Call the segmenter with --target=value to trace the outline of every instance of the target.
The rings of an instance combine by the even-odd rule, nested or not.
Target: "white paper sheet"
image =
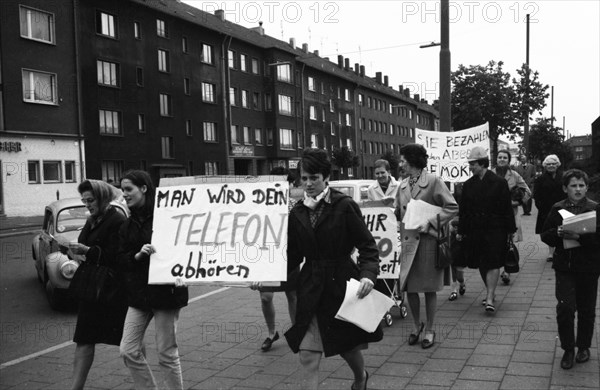
[[[374,332],[386,312],[395,304],[391,298],[376,290],[372,290],[365,298],[358,299],[357,294],[360,282],[355,279],[350,279],[347,283],[346,291],[344,300],[335,317],[337,319],[343,320],[351,323],[370,333]]]
[[[402,221],[407,229],[411,230],[416,229],[428,221],[434,218],[443,211],[441,207],[434,205],[428,203],[419,199],[415,200],[411,199],[407,205],[406,212]]]

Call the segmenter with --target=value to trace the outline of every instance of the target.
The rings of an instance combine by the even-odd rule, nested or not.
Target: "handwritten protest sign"
[[[450,132],[439,132],[415,129],[415,143],[423,145],[427,150],[429,156],[427,169],[431,173],[441,177],[443,181],[454,182],[464,182],[471,176],[468,167],[467,157],[470,150],[476,146],[481,146],[489,152],[490,147],[489,132],[489,126],[486,122],[485,124],[460,131]]]
[[[378,278],[383,279],[393,279],[399,277],[400,265],[400,248],[397,233],[397,220],[392,208],[383,205],[379,200],[375,202],[365,202],[361,207],[363,218],[369,230],[375,239],[379,250],[380,264],[380,273]],[[352,256],[356,259],[358,255],[356,249]]]
[[[249,182],[178,185],[158,187],[155,202],[152,243],[156,249],[150,260],[149,284],[173,284],[178,277],[187,284],[217,282],[285,281],[287,277],[287,263],[286,258],[289,185],[287,181],[247,183]]]

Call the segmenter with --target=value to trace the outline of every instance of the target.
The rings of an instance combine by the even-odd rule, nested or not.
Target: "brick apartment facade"
[[[336,168],[335,178],[372,178],[373,162],[389,149],[397,153],[400,146],[413,141],[415,128],[438,130],[438,112],[416,95],[411,98],[401,85],[397,91],[388,85],[387,76],[367,77],[362,66],[340,56],[335,63],[304,46],[297,48],[295,42],[283,42],[264,34],[262,27],[250,29],[226,21],[222,12],[210,14],[174,0],[91,1],[75,0],[58,2],[9,0],[1,4],[3,17],[0,27],[1,84],[0,123],[2,173],[0,215],[36,215],[53,198],[77,196],[76,185],[83,177],[117,181],[126,169],[139,168],[149,171],[154,178],[189,175],[266,175],[274,166],[295,167],[303,147],[332,149],[348,145],[361,159],[358,169]]]

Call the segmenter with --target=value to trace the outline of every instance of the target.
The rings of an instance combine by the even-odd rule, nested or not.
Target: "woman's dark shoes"
[[[267,337],[263,343],[261,347],[262,351],[267,351],[271,349],[273,342],[279,339],[279,335],[277,331],[273,337],[274,338]]]
[[[510,284],[510,275],[504,272],[501,275],[501,279],[504,284],[506,285]]]
[[[575,361],[578,363],[582,363],[587,362],[590,358],[590,350],[587,348],[579,348],[577,353],[575,357]]]
[[[430,340],[428,337],[428,333],[426,332],[424,337],[421,343],[422,348],[425,349],[431,348],[434,345],[435,341],[435,332],[432,331],[430,335],[431,336]]]
[[[464,284],[460,284],[459,289],[459,293],[462,297],[466,292],[466,284],[462,283]]]
[[[485,310],[486,312],[490,313],[494,313],[496,310],[495,306],[492,304],[486,303]]]
[[[573,367],[574,357],[574,350],[566,350],[564,353],[560,364],[562,369],[570,369]]]
[[[458,297],[458,295],[456,291],[452,291],[449,296],[448,299],[450,301],[455,301]]]
[[[414,345],[418,342],[420,335],[424,328],[424,324],[425,323],[421,322],[419,330],[417,334],[412,333],[409,335],[408,344],[410,345]]]
[[[364,387],[363,385],[362,390],[367,390],[367,385],[369,377],[369,373],[365,370],[365,376]],[[358,387],[355,386],[355,383],[353,383],[351,387],[351,390],[359,390]]]

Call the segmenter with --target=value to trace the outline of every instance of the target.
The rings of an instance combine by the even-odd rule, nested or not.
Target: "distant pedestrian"
[[[150,321],[154,318],[159,365],[164,375],[166,389],[183,389],[182,373],[176,334],[176,329],[180,311],[188,302],[188,290],[186,286],[163,285],[148,285],[148,277],[151,255],[156,249],[151,245],[155,194],[155,187],[148,173],[140,170],[133,170],[125,173],[121,181],[124,197],[131,212],[131,216],[122,226],[119,233],[120,241],[118,259],[125,272],[125,283],[128,294],[127,299],[129,307],[125,321],[125,327],[120,346],[120,353],[132,376],[135,389],[159,389],[146,358],[146,350],[144,344],[144,336]]]
[[[536,170],[534,164],[529,163],[526,155],[522,153],[519,157],[519,164],[514,165],[514,170],[521,175],[521,176],[530,190],[533,191],[533,187],[534,181],[536,174]],[[523,215],[527,216],[531,215],[531,211],[533,199],[531,196],[527,201],[523,200],[522,205],[523,211]]]
[[[90,215],[79,235],[78,242],[69,245],[69,250],[76,255],[83,255],[86,262],[109,267],[119,282],[117,285],[122,283],[117,262],[118,238],[118,230],[128,217],[111,205],[111,201],[115,200],[119,194],[116,188],[102,181],[96,180],[85,180],[77,187],[83,201]],[[127,307],[125,300],[125,291],[115,286],[110,292],[110,299],[106,293],[101,302],[91,303],[80,300],[78,304],[77,322],[74,337],[76,345],[74,360],[74,373],[72,389],[83,389],[90,369],[94,359],[96,344],[119,345],[123,332],[124,323]]]
[[[553,205],[544,223],[541,235],[542,242],[556,248],[553,261],[556,282],[555,293],[558,302],[556,308],[559,337],[564,354],[561,361],[561,368],[568,369],[573,368],[573,360],[579,363],[587,362],[590,358],[590,348],[594,332],[594,328],[598,283],[600,275],[600,205],[586,197],[589,183],[589,179],[586,173],[577,169],[570,169],[563,174],[563,188],[568,198]],[[591,211],[596,213],[596,231],[592,233],[578,234],[563,227],[563,217],[559,214],[562,209],[576,215]],[[565,250],[564,240],[574,240],[579,246]],[[577,335],[575,338],[574,319],[577,311]],[[575,347],[579,348],[575,356]]]
[[[426,170],[428,156],[425,147],[419,144],[408,144],[401,147],[400,152],[400,165],[409,176],[401,181],[396,203],[397,207],[396,212],[399,222],[403,219],[410,201],[419,200],[440,208],[439,219],[441,226],[438,226],[438,219],[434,217],[429,219],[422,218],[417,229],[407,229],[405,224],[401,221],[401,257],[400,286],[407,294],[408,305],[413,319],[413,331],[409,336],[408,342],[410,346],[418,343],[420,334],[424,331],[421,347],[425,349],[433,346],[435,342],[434,324],[437,307],[437,292],[442,290],[444,286],[444,269],[435,268],[438,229],[443,229],[458,212],[458,205],[442,179]],[[426,319],[425,323],[421,322],[420,311],[420,293],[424,293]]]
[[[551,154],[544,159],[542,164],[544,171],[540,176],[535,179],[533,196],[538,213],[536,222],[535,233],[541,235],[544,222],[552,206],[557,202],[566,198],[566,195],[562,188],[562,170],[560,169],[561,163],[557,155]],[[547,261],[552,261],[554,251],[554,247],[550,246],[548,254]]]
[[[486,297],[482,302],[486,312],[492,313],[496,312],[495,301],[495,292],[500,274],[499,269],[503,267],[508,250],[508,238],[516,231],[516,227],[509,188],[506,180],[493,173],[489,169],[489,159],[486,150],[478,146],[471,149],[468,156],[469,168],[474,175],[464,183],[459,206],[459,220],[457,240],[461,241],[469,268],[478,268],[486,289]]]
[[[391,207],[395,207],[396,195],[399,188],[399,184],[395,179],[391,173],[391,168],[389,162],[384,159],[378,159],[374,165],[375,169],[374,172],[376,180],[372,185],[368,187],[368,200],[380,200]]]
[[[375,240],[364,222],[359,206],[348,196],[328,186],[331,169],[331,164],[324,149],[306,149],[298,166],[302,184],[305,190],[305,199],[294,206],[290,214],[288,226],[288,271],[292,272],[304,261],[299,275],[297,289],[297,308],[295,324],[285,334],[288,344],[294,353],[298,353],[303,370],[300,388],[318,389],[320,364],[323,353],[325,357],[339,355],[346,361],[354,377],[353,389],[366,389],[369,376],[365,366],[362,350],[367,348],[369,342],[379,341],[384,337],[380,324],[372,334],[350,323],[334,318],[344,299],[347,281],[351,278],[359,280],[358,299],[367,296],[372,290],[379,272],[379,254]],[[350,257],[355,247],[359,254],[356,264]]]

